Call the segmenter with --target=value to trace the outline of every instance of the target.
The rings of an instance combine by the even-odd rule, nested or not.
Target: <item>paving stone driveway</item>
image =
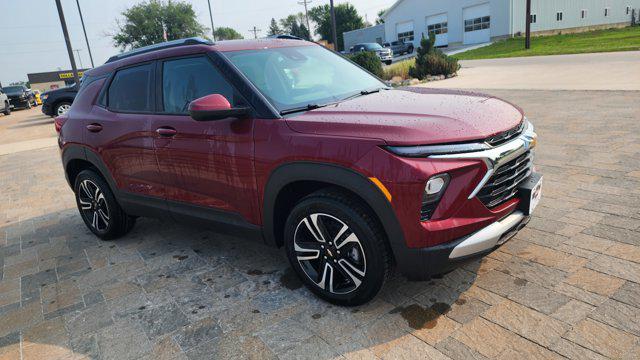
[[[55,147],[0,155],[0,359],[139,359],[268,358],[395,358],[478,359],[560,358],[585,359],[617,358],[636,359],[640,356],[640,117],[637,106],[640,92],[573,92],[491,91],[522,106],[537,127],[540,139],[536,165],[545,174],[544,197],[530,225],[504,246],[488,256],[431,282],[410,282],[395,276],[372,303],[356,308],[338,308],[318,300],[293,277],[281,251],[203,229],[141,218],[133,232],[121,241],[100,242],[86,230],[76,210]]]

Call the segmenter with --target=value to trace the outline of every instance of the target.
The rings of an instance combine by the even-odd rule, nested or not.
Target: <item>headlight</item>
[[[429,220],[432,216],[437,206],[449,183],[450,177],[448,174],[439,174],[430,178],[425,185],[422,201],[420,220],[423,221]]]

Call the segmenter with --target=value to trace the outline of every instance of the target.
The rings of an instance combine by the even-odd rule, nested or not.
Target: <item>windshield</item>
[[[365,48],[370,51],[373,51],[383,49],[383,48],[380,44],[374,43],[372,44],[365,44]]]
[[[10,86],[8,87],[4,87],[3,89],[5,93],[10,94],[18,94],[23,92],[23,87],[21,86]]]
[[[261,92],[280,112],[300,107],[311,105],[319,106],[329,103],[339,101],[358,93],[386,87],[381,81],[344,58],[320,46],[302,46],[270,49],[233,51],[224,53],[231,61]]]

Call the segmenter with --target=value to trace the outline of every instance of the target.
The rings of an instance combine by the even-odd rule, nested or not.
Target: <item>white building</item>
[[[508,37],[525,32],[526,0],[399,0],[384,14],[386,41],[402,40],[412,41],[417,47],[422,36],[432,32],[436,35],[436,46],[483,43],[496,39]],[[640,6],[640,0],[532,0],[532,32],[537,34],[564,32],[571,32],[628,25],[631,21],[633,8],[637,19]]]

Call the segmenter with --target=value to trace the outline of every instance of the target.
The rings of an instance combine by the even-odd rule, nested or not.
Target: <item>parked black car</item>
[[[46,115],[54,117],[64,114],[68,112],[78,92],[78,88],[75,84],[68,87],[53,90],[45,92],[41,95],[42,103],[42,112]]]
[[[23,85],[16,85],[2,88],[5,94],[6,94],[9,100],[11,108],[24,108],[29,109],[33,106],[37,106],[37,105],[34,93],[30,89]]]

